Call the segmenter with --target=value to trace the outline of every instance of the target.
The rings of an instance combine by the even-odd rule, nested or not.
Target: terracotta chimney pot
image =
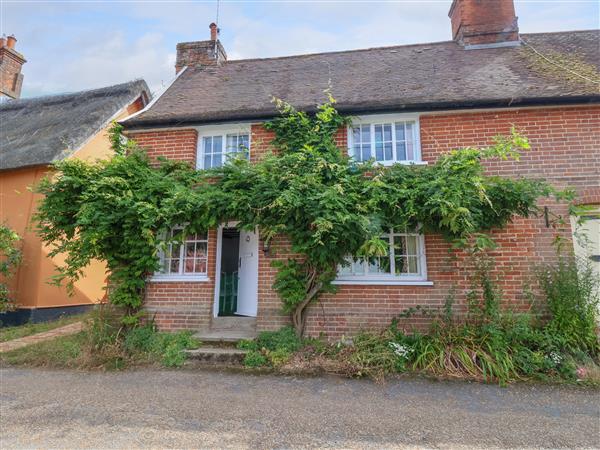
[[[210,40],[212,41],[216,41],[218,38],[219,30],[216,24],[214,22],[209,25],[210,31]]]
[[[15,44],[17,40],[14,36],[15,35],[10,35],[12,36],[8,36],[6,46],[11,49],[14,49],[15,45]]]

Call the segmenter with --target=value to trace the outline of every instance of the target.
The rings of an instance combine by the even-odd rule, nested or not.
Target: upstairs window
[[[421,163],[418,123],[417,119],[403,120],[389,116],[375,116],[371,118],[367,116],[356,121],[349,131],[349,154],[357,161],[367,161],[372,159],[381,164],[388,165],[395,163]]]
[[[339,268],[337,281],[366,281],[421,281],[426,279],[426,267],[423,235],[416,231],[399,231],[391,230],[380,237],[388,243],[388,254],[382,257],[360,258],[349,257],[346,265]]]
[[[248,159],[250,148],[250,132],[247,130],[235,130],[220,127],[209,129],[201,129],[199,137],[198,150],[197,167],[201,169],[208,169],[222,166],[228,159],[235,156],[242,155]]]
[[[160,265],[160,271],[156,273],[154,278],[163,278],[168,279],[177,278],[181,279],[194,278],[203,278],[207,277],[208,256],[208,238],[206,233],[199,233],[183,235],[183,227],[174,227],[168,232],[167,239],[174,240],[167,245],[166,249],[159,251]]]

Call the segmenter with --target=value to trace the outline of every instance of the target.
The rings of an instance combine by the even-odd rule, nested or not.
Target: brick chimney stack
[[[513,0],[454,0],[449,11],[449,16],[451,20],[453,39],[468,49],[486,48],[510,46],[516,46],[520,45],[518,30],[518,22],[515,12]]]
[[[221,43],[218,38],[220,31],[215,23],[209,24],[210,32],[210,40],[193,42],[177,43],[176,70],[177,74],[186,66],[194,67],[195,66],[216,66],[223,63],[227,60],[227,55]]]
[[[15,50],[16,38],[12,35],[5,38],[3,36],[0,40],[0,97],[8,97],[14,99],[20,98],[23,77],[21,70],[23,65],[26,61],[23,56]]]

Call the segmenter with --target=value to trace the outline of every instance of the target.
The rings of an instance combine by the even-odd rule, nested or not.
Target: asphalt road
[[[399,379],[380,385],[364,380],[348,380],[331,377],[317,378],[301,378],[265,375],[260,376],[213,371],[178,371],[144,370],[119,373],[93,373],[28,370],[5,368],[0,370],[0,448],[135,448],[144,447],[167,448],[237,448],[242,447],[265,448],[324,447],[335,448],[460,447],[600,447],[600,391],[552,386],[515,385],[504,389],[496,386],[455,382],[434,382],[417,379]]]

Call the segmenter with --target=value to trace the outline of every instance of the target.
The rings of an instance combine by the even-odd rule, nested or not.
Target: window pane
[[[408,272],[412,274],[417,274],[419,273],[418,266],[418,257],[416,256],[409,256],[408,259]]]
[[[212,167],[211,160],[211,155],[209,154],[204,156],[204,163],[203,167],[206,169],[210,168]]]
[[[359,144],[354,144],[353,147],[353,155],[352,155],[356,160],[361,161],[362,161],[361,145]]]
[[[249,135],[247,134],[242,134],[244,135],[239,135],[238,141],[239,151],[245,153],[247,160],[249,157]]]
[[[238,150],[238,136],[236,135],[228,134],[226,138],[227,140],[226,149],[227,147],[227,152],[237,152]]]
[[[405,130],[403,121],[395,124],[396,134],[396,140],[399,141],[404,141],[405,139]]]
[[[407,254],[406,249],[406,237],[404,236],[394,236],[394,254],[397,256],[405,255]]]
[[[212,137],[204,137],[203,140],[204,146],[204,150],[205,154],[209,154],[212,153]]]
[[[395,270],[396,274],[400,274],[407,273],[408,269],[408,266],[407,257],[403,256],[395,256]]]
[[[376,142],[375,147],[376,160],[379,161],[385,160],[384,159],[384,154],[383,143],[381,142]]]
[[[391,124],[387,124],[385,125],[384,126],[384,140],[390,142],[392,141],[392,126]]]
[[[214,135],[212,144],[213,152],[214,153],[222,153],[222,136],[215,136]]]
[[[361,142],[364,143],[370,143],[371,139],[370,130],[370,125],[365,125],[361,126]]]
[[[220,153],[218,154],[213,155],[212,166],[213,167],[220,167],[222,164],[222,156]]]
[[[387,160],[393,160],[392,147],[392,143],[390,142],[386,143],[385,142],[385,146],[384,151],[385,149],[384,155],[384,159]]]
[[[418,255],[417,246],[417,236],[408,236],[404,239],[406,239],[407,249],[407,254],[410,255]]]
[[[375,142],[383,142],[383,126],[381,125],[376,125],[374,126],[375,136]]]
[[[361,138],[360,127],[353,127],[353,142],[355,146],[361,142]]]
[[[366,161],[370,159],[371,159],[372,155],[371,154],[371,149],[370,144],[364,144],[362,147],[362,156],[361,161]]]
[[[175,274],[179,273],[179,259],[172,259],[171,261],[169,274],[170,273],[175,273]]]
[[[401,161],[405,161],[406,159],[406,146],[405,142],[400,142],[396,141],[396,160]]]

